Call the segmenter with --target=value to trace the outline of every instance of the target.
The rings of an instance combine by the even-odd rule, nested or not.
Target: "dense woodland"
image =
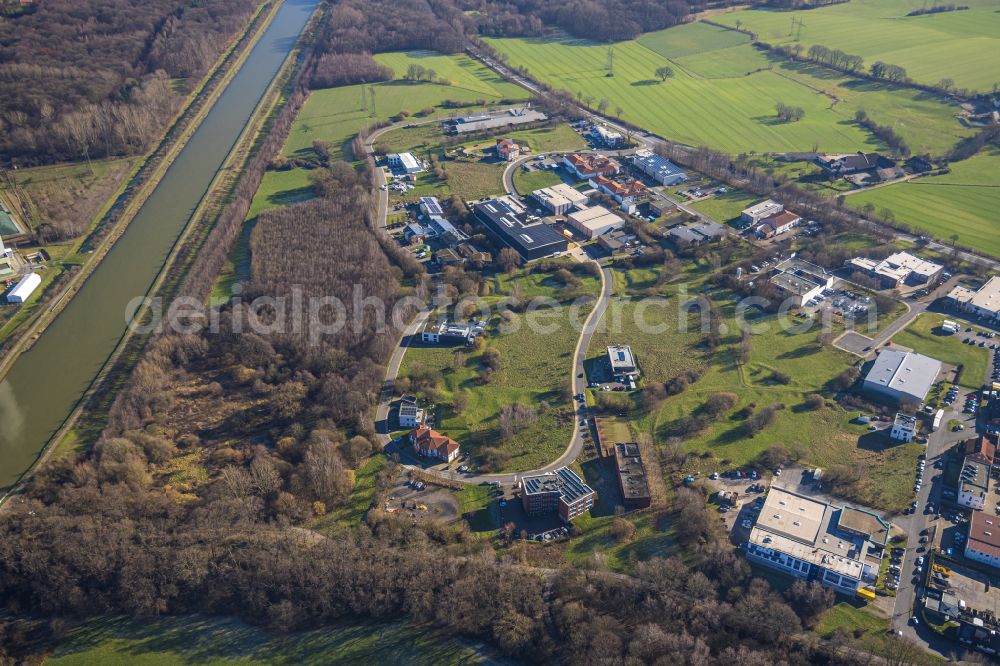
[[[683,22],[690,12],[698,10],[707,3],[696,0],[576,0],[555,3],[542,0],[495,0],[487,2],[483,10],[482,33],[493,36],[539,35],[546,25],[558,27],[575,36],[599,40],[614,41],[630,39],[641,33],[666,28]]]
[[[0,20],[0,85],[5,93],[0,98],[0,161],[26,165],[143,153],[178,106],[179,98],[170,80],[198,77],[208,69],[235,33],[244,26],[258,3],[254,0],[215,0],[206,3],[187,0],[47,0],[35,3],[33,11]]]

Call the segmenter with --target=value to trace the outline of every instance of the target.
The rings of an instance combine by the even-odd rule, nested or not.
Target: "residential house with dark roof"
[[[890,168],[895,166],[895,162],[877,153],[865,153],[860,151],[856,154],[840,155],[823,155],[816,158],[815,163],[830,175],[842,176],[859,172],[884,168]]]

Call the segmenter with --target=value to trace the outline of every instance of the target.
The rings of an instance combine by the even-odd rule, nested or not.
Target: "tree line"
[[[257,3],[252,0],[218,0],[209,4],[175,0],[151,4],[137,0],[48,0],[36,3],[35,10],[0,22],[0,81],[5,93],[0,98],[0,161],[29,165],[144,153],[177,109],[181,98],[172,86],[172,80],[187,79],[188,90],[216,59],[232,37],[247,22]]]

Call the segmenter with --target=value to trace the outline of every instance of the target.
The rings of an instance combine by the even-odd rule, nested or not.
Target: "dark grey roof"
[[[549,245],[563,244],[568,241],[558,230],[541,220],[531,220],[526,212],[514,211],[503,199],[494,199],[473,205],[473,210],[477,217],[499,235],[509,245],[524,255],[540,250]]]
[[[522,482],[525,495],[558,492],[564,501],[570,503],[594,492],[581,478],[568,468],[562,467],[553,472],[539,475],[523,477]]]

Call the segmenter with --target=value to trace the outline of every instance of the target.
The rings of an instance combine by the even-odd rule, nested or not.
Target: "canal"
[[[241,67],[116,244],[58,317],[51,323],[32,347],[17,360],[0,386],[0,495],[29,468],[71,411],[116,346],[127,325],[126,304],[147,292],[177,239],[218,171],[317,5],[319,0],[286,0]]]

